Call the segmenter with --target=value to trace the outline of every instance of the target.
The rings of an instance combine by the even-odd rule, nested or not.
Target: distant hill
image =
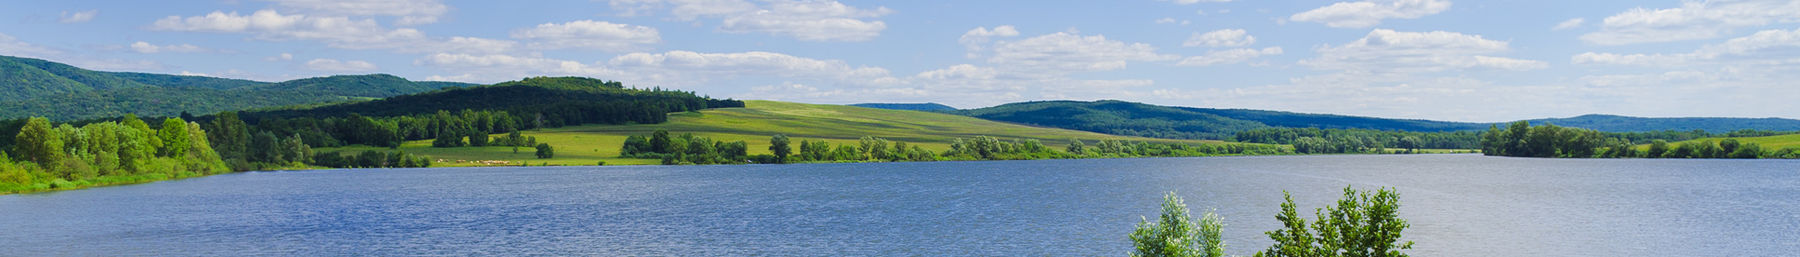
[[[0,56],[0,120],[39,116],[61,121],[123,116],[128,113],[143,116],[174,116],[185,111],[197,115],[224,111],[362,100],[430,91],[445,87],[470,86],[474,84],[447,82],[415,82],[387,74],[349,75],[302,79],[275,83],[212,77],[123,72],[101,72],[39,59]]]
[[[961,110],[952,113],[992,120],[1121,135],[1167,138],[1200,139],[1225,139],[1240,131],[1272,127],[1303,128],[1393,130],[1422,132],[1462,131],[1481,130],[1496,123],[1476,123],[1384,118],[1242,109],[1221,109],[1162,106],[1122,101],[1105,100],[1092,102],[1076,101],[1042,101],[1014,103],[985,108]],[[1646,118],[1606,115],[1586,115],[1572,118],[1528,120],[1535,124],[1551,123],[1560,126],[1586,128],[1609,132],[1637,132],[1675,130],[1679,131],[1704,130],[1715,134],[1746,129],[1783,131],[1800,131],[1800,120],[1772,118]]]
[[[936,103],[861,103],[857,104],[851,104],[850,106],[881,109],[898,110],[927,111],[954,111],[959,109],[949,106]]]
[[[245,119],[310,117],[315,118],[340,117],[352,114],[376,117],[409,116],[435,113],[439,111],[481,110],[508,111],[518,115],[537,113],[546,114],[545,120],[568,121],[572,124],[593,123],[616,123],[609,119],[621,119],[639,116],[656,116],[642,120],[658,120],[667,112],[695,111],[708,108],[741,107],[744,103],[734,100],[721,100],[698,96],[692,92],[626,88],[620,82],[578,77],[536,77],[490,85],[449,88],[415,94],[393,96],[377,100],[334,104],[311,107],[242,112]],[[644,109],[649,112],[621,114],[617,111]],[[313,83],[297,83],[291,87],[312,87]],[[326,83],[334,86],[344,83]],[[639,107],[657,107],[652,110]]]
[[[1671,130],[1680,131],[1703,130],[1716,133],[1721,133],[1746,129],[1780,131],[1800,131],[1800,120],[1776,118],[1707,118],[1699,117],[1677,118],[1652,118],[1591,114],[1576,117],[1528,120],[1535,125],[1548,123],[1560,126],[1585,128],[1608,132],[1631,132]]]

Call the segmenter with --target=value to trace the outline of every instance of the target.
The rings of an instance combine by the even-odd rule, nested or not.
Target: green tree
[[[676,153],[673,148],[675,147],[670,136],[668,131],[659,129],[653,132],[649,141],[653,152],[660,153]]]
[[[1410,225],[1398,216],[1398,194],[1386,188],[1382,188],[1375,192],[1357,191],[1347,186],[1344,190],[1345,194],[1336,205],[1316,211],[1317,221],[1311,225],[1311,231],[1307,231],[1306,221],[1295,214],[1292,198],[1288,196],[1283,206],[1283,212],[1276,217],[1284,223],[1283,229],[1264,233],[1277,243],[1255,256],[1335,256],[1358,257],[1398,257],[1409,256],[1401,251],[1412,247],[1412,242],[1400,242],[1401,232]]]
[[[186,122],[178,118],[166,118],[156,134],[163,144],[159,151],[160,156],[173,157],[177,157],[184,156],[191,145],[190,135],[188,133]]]
[[[535,157],[542,159],[548,159],[554,157],[554,149],[548,144],[539,144],[535,146],[536,150]]]
[[[789,145],[791,140],[786,136],[778,133],[771,138],[771,145],[769,149],[775,156],[777,161],[781,163],[788,163],[790,154],[793,152]]]
[[[1221,237],[1222,219],[1212,212],[1205,213],[1199,224],[1194,223],[1183,200],[1173,192],[1165,194],[1161,213],[1157,221],[1153,223],[1143,217],[1129,237],[1133,241],[1135,250],[1130,256],[1153,257],[1174,256],[1185,257],[1215,257],[1224,256],[1223,250],[1224,244]]]
[[[15,149],[23,161],[32,162],[44,167],[51,167],[62,162],[66,154],[64,150],[64,142],[61,134],[55,131],[46,118],[36,117],[29,119],[15,138]]]
[[[252,162],[271,163],[277,164],[286,162],[281,150],[280,139],[272,133],[267,131],[263,131],[258,133],[252,137],[251,144],[252,152],[248,160]]]
[[[1665,140],[1658,139],[1653,141],[1650,145],[1645,157],[1650,158],[1664,158],[1669,151],[1669,142]]]
[[[208,135],[209,140],[213,145],[214,150],[218,151],[223,159],[243,159],[248,151],[250,135],[248,124],[241,120],[236,112],[221,112],[209,123],[210,127]]]
[[[1080,155],[1085,155],[1086,151],[1084,143],[1078,139],[1070,139],[1070,144],[1067,146],[1066,151],[1071,154]]]

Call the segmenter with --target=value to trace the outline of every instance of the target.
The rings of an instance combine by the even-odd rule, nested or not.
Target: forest
[[[1800,158],[1800,148],[1767,149],[1756,143],[1741,143],[1738,139],[1730,138],[1713,141],[1688,141],[1675,144],[1663,139],[1651,139],[1646,149],[1639,149],[1631,138],[1644,134],[1610,134],[1588,129],[1564,127],[1550,125],[1532,126],[1527,120],[1509,124],[1504,130],[1495,125],[1482,135],[1481,143],[1484,155],[1500,156],[1554,158],[1725,158],[1746,159],[1769,158]],[[1786,134],[1781,132],[1745,130],[1730,133],[1726,135],[1751,136],[1760,136]],[[1656,134],[1639,138],[1654,138],[1671,135],[1678,139],[1688,136],[1678,133]],[[1705,135],[1704,132],[1697,131],[1687,135]]]
[[[129,114],[117,122],[103,122],[89,123],[78,127],[70,124],[53,125],[47,118],[32,118],[25,121],[7,151],[0,151],[0,192],[23,192],[128,183],[215,174],[230,171],[210,144],[206,133],[199,124],[176,118],[167,118],[154,126]]]

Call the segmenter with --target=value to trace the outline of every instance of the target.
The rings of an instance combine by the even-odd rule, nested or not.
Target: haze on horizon
[[[1019,101],[1113,99],[1181,106],[1260,109],[1400,118],[1488,122],[1600,113],[1652,117],[1800,117],[1800,88],[1788,83],[1800,79],[1800,1],[1508,1],[1503,3],[1454,0],[1279,1],[1235,0],[1031,1],[587,0],[533,1],[528,4],[485,1],[406,0],[10,1],[0,13],[12,18],[0,22],[0,55],[40,58],[98,70],[201,75],[269,81],[339,74],[389,73],[411,79],[490,83],[532,76],[582,76],[694,91],[713,96],[817,103],[936,102],[968,109]]]

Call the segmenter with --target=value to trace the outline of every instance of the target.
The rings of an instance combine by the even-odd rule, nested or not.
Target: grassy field
[[[1800,134],[1785,135],[1760,137],[1745,137],[1731,138],[1743,143],[1755,143],[1762,146],[1766,150],[1776,150],[1793,147],[1800,147]],[[1726,138],[1705,138],[1679,142],[1672,142],[1671,145],[1678,145],[1684,142],[1704,142],[1715,143]],[[1639,149],[1647,149],[1649,144],[1639,145]]]
[[[523,162],[532,165],[595,165],[603,161],[608,165],[658,164],[658,160],[617,158],[625,137],[632,135],[647,135],[658,129],[667,130],[673,134],[690,133],[720,141],[746,141],[751,155],[768,154],[769,138],[777,133],[792,137],[796,148],[800,140],[825,140],[837,144],[855,144],[863,135],[874,136],[921,146],[937,152],[947,150],[953,138],[967,138],[984,135],[1003,139],[1037,139],[1052,147],[1065,147],[1071,137],[1091,141],[1104,139],[1199,144],[1215,144],[1224,142],[1216,141],[1160,139],[1119,136],[1079,131],[1037,127],[991,121],[962,116],[925,112],[876,109],[837,105],[821,105],[766,101],[746,101],[746,108],[726,108],[671,114],[670,121],[662,124],[616,125],[589,125],[527,131],[523,135],[537,137],[539,142],[551,144],[557,155],[551,159],[536,159],[532,148],[520,148],[515,154],[512,147],[491,147],[433,148],[428,140],[406,142],[400,150],[444,160],[436,166],[481,166],[473,161],[507,161],[511,166]],[[357,151],[378,148],[356,146],[318,149],[322,151],[342,150]]]

